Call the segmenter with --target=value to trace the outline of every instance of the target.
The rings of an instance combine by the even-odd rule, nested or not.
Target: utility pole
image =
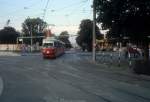
[[[96,47],[95,49],[96,45],[96,33],[95,35],[96,31],[95,32],[96,24],[96,11],[95,4],[95,0],[93,0],[93,35],[92,48],[92,58],[94,63],[96,60]]]
[[[33,49],[32,48],[33,44],[33,40],[32,35],[33,37],[32,32],[32,28],[31,26],[30,30],[31,42],[31,53]]]
[[[10,19],[8,19],[6,23],[6,27],[8,27],[10,23]]]

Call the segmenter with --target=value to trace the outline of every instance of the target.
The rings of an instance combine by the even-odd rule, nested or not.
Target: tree
[[[65,47],[67,48],[71,48],[72,46],[69,40],[69,35],[67,31],[62,31],[64,32],[61,32],[58,38],[60,40],[65,43]]]
[[[138,43],[140,42],[145,50],[145,58],[147,61],[149,57],[148,52],[148,45],[149,39],[148,41],[148,36],[150,36],[150,28],[149,30],[150,24],[150,1],[148,0],[95,0],[96,10],[98,16],[97,17],[97,21],[100,23],[102,23],[102,28],[105,29],[110,29],[110,31],[108,35],[108,37],[114,37],[122,39],[122,38],[126,36],[130,38],[130,42],[131,41],[134,43]]]
[[[3,44],[16,44],[17,38],[18,36],[19,38],[20,33],[16,31],[13,27],[5,27],[1,30],[0,31],[0,43]]]
[[[88,51],[92,51],[92,33],[93,25],[93,21],[92,21],[89,19],[86,19],[82,20],[79,28],[81,29],[78,31],[78,37],[76,39],[77,44],[83,49],[83,52],[86,48]],[[99,39],[102,37],[99,30],[98,26],[96,26],[96,38]]]
[[[37,36],[42,34],[43,36],[43,30],[47,27],[47,23],[42,20],[43,19],[37,18],[27,18],[24,22],[23,24],[22,22],[22,31],[24,36],[31,36],[32,33],[32,36]],[[34,43],[37,41],[34,39],[33,42]]]

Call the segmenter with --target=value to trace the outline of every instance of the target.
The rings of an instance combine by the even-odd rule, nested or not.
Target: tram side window
[[[63,47],[63,44],[60,42],[54,42],[54,46],[59,48]]]
[[[44,47],[46,48],[53,47],[53,43],[44,43],[43,46]]]
[[[54,42],[54,47],[58,47],[58,43],[56,42]]]
[[[61,47],[61,45],[59,41],[58,43],[58,47]]]

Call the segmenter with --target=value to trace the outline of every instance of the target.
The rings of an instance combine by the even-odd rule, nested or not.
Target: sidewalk
[[[120,75],[133,77],[138,78],[145,80],[150,81],[150,76],[142,74],[138,74],[134,73],[133,69],[131,67],[133,66],[134,60],[137,58],[132,58],[131,61],[128,57],[127,59],[125,58],[123,53],[120,53],[120,59],[119,57],[119,53],[117,52],[97,52],[96,55],[96,62],[93,62],[92,59],[92,53],[90,52],[81,52],[83,51],[76,53],[80,58],[81,56],[85,58],[83,59],[86,60],[86,61],[92,63],[90,64],[94,64],[99,67],[99,70],[108,72],[113,73],[119,74]],[[133,65],[130,65],[131,64]]]
[[[122,66],[118,66],[111,64],[113,65],[107,64],[105,64],[97,62],[93,64],[95,64],[95,65],[99,66],[101,71],[105,71],[110,73],[114,73],[115,75],[115,73],[120,75],[127,76],[140,79],[148,81],[150,81],[150,76],[142,74],[137,74],[133,72],[132,68],[131,68],[128,66],[120,65]],[[91,63],[94,63],[90,61],[88,61]]]

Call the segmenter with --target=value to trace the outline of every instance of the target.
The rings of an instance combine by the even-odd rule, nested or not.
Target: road
[[[48,59],[44,60],[41,55],[19,56],[0,56],[0,75],[3,81],[4,88],[2,93],[0,97],[0,102],[150,102],[150,78],[143,79],[145,78],[135,75],[131,76],[131,75],[122,74],[114,71],[105,70],[102,65],[95,64],[91,63],[87,57],[81,56],[81,54],[75,53],[68,53],[58,58],[50,60]]]

